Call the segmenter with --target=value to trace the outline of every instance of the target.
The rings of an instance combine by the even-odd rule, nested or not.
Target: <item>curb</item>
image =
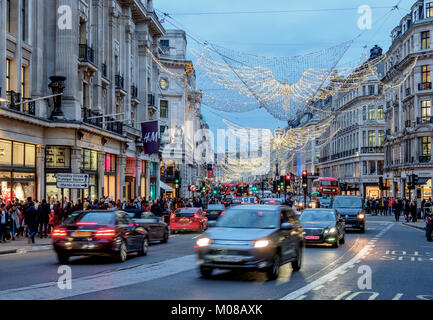
[[[412,225],[408,223],[403,222],[402,224],[410,227],[425,231],[425,228],[423,227],[418,226],[414,225]]]
[[[52,249],[52,245],[42,245],[44,246],[32,247],[27,247],[15,249],[5,250],[0,251],[0,255],[13,254],[24,254],[30,252],[36,252],[43,251],[47,251]]]

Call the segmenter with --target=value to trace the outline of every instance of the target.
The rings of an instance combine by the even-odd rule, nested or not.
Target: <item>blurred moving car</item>
[[[260,202],[260,204],[267,205],[282,205],[283,203],[283,199],[275,198],[268,198],[266,199],[262,199]]]
[[[295,196],[294,200],[294,206],[299,210],[303,210],[304,208],[304,196]],[[306,199],[306,201],[307,207],[310,202],[310,197],[307,196]]]
[[[304,238],[306,244],[323,243],[332,244],[336,249],[341,244],[345,244],[345,229],[344,222],[341,218],[340,214],[335,209],[325,209],[322,208],[318,209],[305,209],[301,214],[299,219],[304,228]]]
[[[330,208],[332,200],[331,197],[320,197],[319,199],[320,203],[320,207],[323,208]]]
[[[89,256],[93,255],[102,256],[111,256],[120,262],[124,262],[130,252],[137,252],[141,255],[147,255],[149,238],[148,233],[144,228],[135,223],[126,212],[117,210],[110,211],[104,210],[93,210],[91,211],[81,211],[76,213],[71,217],[65,220],[63,224],[55,228],[52,233],[53,244],[59,263],[64,264],[68,262],[70,256]]]
[[[144,211],[139,209],[125,209],[124,211],[128,213],[128,215],[132,218],[134,222],[139,224],[142,227],[148,231],[149,237],[149,241],[159,241],[163,243],[167,243],[169,239],[170,230],[169,229],[169,225],[163,221],[161,217],[156,216],[151,212]]]
[[[207,229],[207,223],[208,219],[205,217],[203,212],[201,208],[180,208],[173,213],[170,218],[170,230],[175,232],[180,230],[183,231],[200,231],[202,232]]]
[[[225,206],[220,204],[209,204],[205,212],[204,212],[206,217],[209,221],[218,219],[221,214],[222,216],[225,212]]]
[[[231,206],[234,206],[241,205],[243,202],[242,198],[237,198],[233,199],[233,200],[231,204]]]
[[[210,222],[210,226],[215,226],[198,238],[195,246],[198,256],[199,269],[203,277],[210,277],[214,269],[239,270],[251,271],[257,270],[266,272],[269,279],[274,279],[278,278],[280,266],[290,262],[294,271],[298,271],[301,267],[304,246],[303,229],[294,210],[288,207],[282,206],[246,205],[229,209],[226,214],[215,222]]]
[[[230,197],[226,197],[225,199],[221,201],[221,205],[222,204],[226,207],[230,206],[232,203],[233,199]]]
[[[345,228],[355,228],[359,229],[361,233],[365,233],[365,226],[366,216],[363,202],[361,197],[355,196],[335,196],[332,201],[331,208],[336,209],[341,216],[345,222]]]

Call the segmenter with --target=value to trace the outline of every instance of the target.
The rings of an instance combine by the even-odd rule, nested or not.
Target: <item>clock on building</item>
[[[167,79],[163,78],[161,78],[160,81],[160,85],[161,89],[168,89],[169,85],[169,83]]]

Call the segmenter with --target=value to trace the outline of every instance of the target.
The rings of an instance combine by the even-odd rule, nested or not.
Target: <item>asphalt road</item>
[[[431,271],[433,264],[433,243],[428,243],[422,231],[400,224],[394,223],[392,217],[367,217],[366,233],[348,232],[346,236],[346,243],[337,249],[329,247],[309,247],[305,248],[303,266],[300,272],[292,272],[290,264],[282,267],[279,279],[275,281],[268,281],[264,273],[254,272],[242,273],[226,271],[217,271],[211,279],[203,279],[198,274],[193,246],[198,234],[186,234],[172,236],[167,244],[155,244],[150,247],[147,257],[131,256],[124,264],[114,263],[109,259],[73,257],[69,265],[72,271],[71,289],[60,289],[57,283],[62,274],[58,273],[59,266],[54,251],[48,251],[0,256],[0,299],[69,299],[102,300],[107,299],[150,300],[264,300],[268,299],[329,300],[402,300],[433,299],[433,275]]]

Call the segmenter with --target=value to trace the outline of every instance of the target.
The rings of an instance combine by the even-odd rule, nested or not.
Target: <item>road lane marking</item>
[[[351,291],[346,291],[344,292],[336,297],[336,298],[333,299],[335,300],[340,300],[345,296],[351,293]]]
[[[401,293],[397,293],[399,294],[396,294],[392,300],[400,300],[400,298],[404,295]]]
[[[294,300],[302,300],[308,296],[305,295],[303,295],[299,297]]]
[[[356,263],[360,262],[360,259],[370,247],[368,243],[357,255],[347,262],[327,274],[297,290],[292,292],[281,298],[281,300],[293,300],[302,295],[323,284],[339,274],[342,271],[349,267],[354,265]],[[389,224],[382,232],[387,232],[391,227],[392,229],[393,224]]]
[[[57,282],[51,282],[38,284],[25,287],[0,291],[0,300],[54,300],[68,298],[75,296],[123,287],[174,275],[183,272],[195,269],[197,260],[196,255],[189,255],[160,262],[144,265],[130,269],[110,272],[93,275],[75,279],[72,279],[72,290],[60,290]]]
[[[198,235],[192,238],[193,239],[195,239],[201,236],[201,234]]]
[[[325,287],[323,286],[325,285],[321,285],[313,289],[313,291],[317,291]]]
[[[375,292],[359,291],[360,292],[356,292],[347,297],[345,300],[352,300],[357,296],[364,293],[370,294],[370,298],[369,296],[368,300],[375,300],[378,295],[379,297],[379,293]]]
[[[328,282],[331,282],[337,279],[339,277],[336,276],[328,280]]]

